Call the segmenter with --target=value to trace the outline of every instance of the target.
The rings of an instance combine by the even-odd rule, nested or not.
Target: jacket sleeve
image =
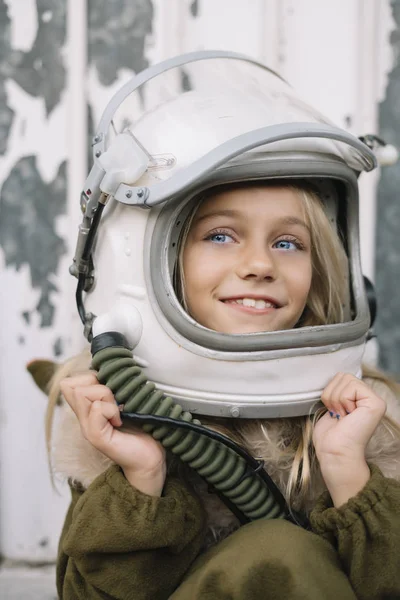
[[[167,599],[176,587],[200,550],[204,539],[205,519],[202,507],[199,501],[180,480],[172,478],[167,479],[162,498],[150,497],[134,489],[125,478],[120,468],[114,465],[97,478],[86,491],[72,490],[72,501],[60,540],[57,570],[57,584],[60,600],[151,600]]]
[[[371,478],[362,491],[338,509],[334,508],[328,494],[323,494],[310,516],[310,520],[313,531],[327,539],[336,549],[350,581],[359,600],[386,600],[400,598],[400,482],[383,476],[380,470],[375,465],[370,465]]]

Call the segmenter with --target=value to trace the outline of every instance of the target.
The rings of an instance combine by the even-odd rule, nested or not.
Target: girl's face
[[[302,201],[293,189],[282,187],[264,187],[260,186],[224,191],[207,198],[202,204],[194,217],[183,252],[183,266],[185,286],[185,295],[189,314],[203,326],[216,331],[229,334],[238,334],[281,330],[293,328],[298,321],[305,307],[311,284],[312,270],[310,230],[304,214]]]

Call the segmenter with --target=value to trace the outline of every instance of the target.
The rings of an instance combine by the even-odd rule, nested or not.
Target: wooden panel
[[[24,368],[26,362],[37,355],[64,357],[76,351],[82,339],[73,299],[74,280],[67,273],[76,238],[76,225],[79,214],[78,193],[86,172],[87,135],[85,121],[87,99],[95,125],[114,92],[141,67],[184,52],[208,48],[234,50],[254,56],[280,72],[311,102],[340,125],[349,127],[356,134],[376,131],[377,101],[385,98],[386,76],[391,58],[389,34],[392,27],[389,0],[337,0],[333,1],[309,0],[124,0],[125,13],[115,15],[116,28],[106,34],[108,47],[96,45],[108,24],[102,21],[108,5],[105,0],[89,0],[91,21],[85,32],[82,11],[86,2],[70,0],[70,46],[57,47],[53,52],[66,71],[51,69],[49,76],[54,85],[44,98],[43,56],[33,54],[38,51],[36,36],[39,28],[47,27],[55,40],[62,40],[62,28],[57,11],[64,11],[67,0],[54,0],[54,10],[37,12],[35,0],[7,0],[7,8],[0,16],[0,26],[11,35],[8,51],[9,75],[1,81],[3,104],[0,176],[2,189],[19,160],[32,156],[22,167],[32,166],[33,172],[19,171],[15,174],[18,185],[36,175],[31,192],[23,197],[20,186],[13,191],[16,205],[21,206],[18,218],[33,214],[22,209],[33,210],[40,190],[44,190],[49,207],[55,204],[54,185],[60,165],[70,156],[70,192],[65,201],[66,213],[51,219],[43,236],[56,236],[56,251],[62,250],[56,273],[49,273],[48,284],[57,286],[50,302],[39,304],[42,289],[32,285],[32,273],[26,251],[17,246],[17,259],[9,257],[13,240],[0,250],[0,274],[3,353],[0,358],[1,441],[0,450],[3,461],[0,504],[0,538],[3,554],[14,559],[37,561],[54,559],[65,500],[54,495],[50,487],[44,444],[43,419],[45,399],[33,386]],[[373,276],[376,178],[365,177],[362,186],[361,240],[364,271]],[[28,68],[14,67],[18,51],[29,55]],[[88,75],[85,79],[85,37],[89,43]],[[140,27],[129,27],[129,19],[140,19]],[[48,327],[41,326],[42,317],[52,320]],[[50,252],[41,261],[45,269]],[[56,98],[53,89],[61,92]],[[34,83],[41,80],[42,88]]]

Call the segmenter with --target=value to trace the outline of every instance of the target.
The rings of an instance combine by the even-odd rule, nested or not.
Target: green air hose
[[[161,391],[156,389],[155,384],[148,381],[140,368],[136,364],[123,336],[115,332],[108,332],[94,337],[92,344],[92,366],[98,373],[98,380],[112,390],[118,405],[124,405],[120,416],[124,421],[131,420],[140,426],[167,449],[196,471],[222,497],[237,516],[244,516],[243,522],[263,518],[291,518],[282,495],[263,468],[263,463],[256,460],[228,438],[202,426],[200,421],[196,419]]]

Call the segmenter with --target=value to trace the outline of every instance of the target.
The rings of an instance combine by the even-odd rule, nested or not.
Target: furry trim
[[[57,478],[64,480],[70,480],[87,488],[94,480],[114,463],[84,438],[79,422],[75,414],[64,399],[62,405],[56,409],[57,415],[51,453],[51,462],[53,470]]]
[[[381,422],[371,439],[366,449],[366,459],[380,468],[384,476],[400,480],[400,439],[396,439]],[[363,379],[375,392],[378,395],[386,401],[387,407],[386,415],[398,424],[400,424],[400,398],[382,381],[378,379],[368,378]]]

